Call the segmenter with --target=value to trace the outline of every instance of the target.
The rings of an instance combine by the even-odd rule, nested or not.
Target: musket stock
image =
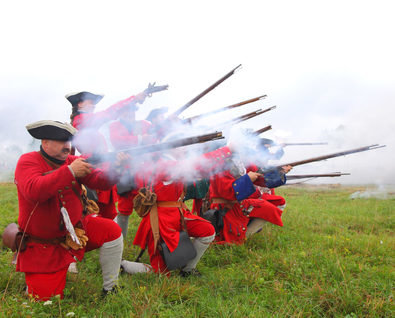
[[[168,85],[156,86],[155,85],[155,81],[153,84],[149,83],[147,88],[144,91],[147,96],[151,97],[153,93],[154,93],[169,89],[168,88]]]

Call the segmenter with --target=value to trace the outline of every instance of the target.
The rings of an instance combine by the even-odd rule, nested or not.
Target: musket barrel
[[[297,143],[298,142],[294,143],[282,143],[283,146],[288,146],[305,145],[328,145],[328,143],[326,142],[303,142]]]
[[[267,126],[262,128],[254,132],[255,135],[258,135],[262,133],[272,129],[272,126],[270,125]]]
[[[220,130],[219,132],[209,133],[207,134],[190,137],[180,139],[156,144],[145,145],[137,147],[129,148],[117,151],[118,152],[110,152],[102,154],[95,154],[88,158],[87,161],[92,164],[96,164],[102,162],[115,160],[117,153],[124,152],[134,156],[142,155],[143,154],[166,150],[199,143],[203,143],[209,141],[215,140],[224,139]]]
[[[258,97],[257,97],[247,100],[231,105],[227,106],[217,109],[215,109],[209,112],[191,117],[184,119],[187,121],[193,121],[197,119],[212,115],[226,110],[231,109],[248,104],[262,99],[268,96],[266,95],[262,95]]]
[[[178,109],[172,114],[176,116],[178,116],[180,114],[197,101],[208,93],[228,78],[233,75],[236,70],[240,67],[241,67],[241,64],[238,65],[238,66],[233,69],[228,73],[221,78],[209,87],[202,92],[187,103]]]
[[[367,146],[339,152],[321,156],[315,157],[308,159],[293,162],[279,165],[276,167],[279,168],[286,165],[296,166],[301,165],[308,163],[325,160],[328,159],[343,156],[350,154],[366,151],[384,147],[385,146],[379,146],[378,144],[374,144],[374,145]]]
[[[245,121],[249,119],[251,119],[264,113],[271,110],[276,108],[276,106],[273,106],[269,108],[264,110],[261,109],[251,113],[241,116],[238,118],[237,118],[235,123],[239,123]]]
[[[328,173],[326,174],[314,174],[296,175],[287,175],[287,180],[301,179],[305,178],[309,178],[326,177],[339,177],[345,175],[350,175],[350,173]]]

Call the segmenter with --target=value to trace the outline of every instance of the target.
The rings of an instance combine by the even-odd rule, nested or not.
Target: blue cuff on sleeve
[[[255,188],[248,174],[246,174],[241,177],[235,180],[232,185],[233,188],[236,196],[237,201],[241,201],[247,198],[255,192]]]
[[[264,173],[264,178],[266,187],[270,188],[274,188],[285,184],[286,183],[286,179],[285,174],[281,173],[277,170],[271,170],[269,171]]]

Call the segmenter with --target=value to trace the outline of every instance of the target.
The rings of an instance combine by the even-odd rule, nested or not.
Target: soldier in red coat
[[[291,169],[290,165],[280,169],[273,169],[263,174],[257,172],[258,168],[251,163],[265,155],[259,149],[259,139],[247,130],[233,130],[230,135],[229,143],[234,150],[232,155],[227,161],[226,168],[222,171],[210,179],[210,186],[209,193],[213,211],[209,212],[214,215],[210,220],[217,226],[216,231],[217,231],[216,242],[221,243],[233,243],[242,244],[248,236],[257,232],[261,229],[265,221],[272,223],[279,226],[284,226],[281,219],[282,211],[275,205],[257,196],[255,196],[257,192],[256,186],[272,188],[285,184],[286,180],[285,173]]]
[[[70,124],[53,121],[39,121],[26,126],[29,132],[34,138],[41,139],[40,151],[27,153],[21,156],[17,164],[15,172],[15,183],[18,191],[19,211],[18,223],[24,237],[18,253],[16,270],[25,273],[28,294],[40,300],[45,300],[56,295],[63,297],[63,290],[65,286],[67,269],[71,263],[82,259],[85,251],[100,248],[100,258],[103,280],[103,293],[114,290],[119,271],[123,246],[123,240],[120,227],[114,221],[93,214],[83,215],[84,208],[81,184],[85,184],[89,187],[104,190],[111,189],[118,179],[118,173],[111,175],[99,169],[95,169],[81,157],[70,155],[71,147],[70,139],[76,131]]]
[[[157,108],[150,111],[150,112],[146,118],[146,120],[152,124],[149,131],[149,134],[155,135],[157,139],[161,140],[167,134],[171,131],[171,127],[169,127],[169,123],[171,119],[169,121],[165,116],[165,115],[168,111],[168,107],[160,107],[162,108]]]
[[[111,123],[109,127],[110,136],[110,140],[113,146],[116,150],[120,150],[134,147],[146,143],[152,143],[153,141],[148,134],[151,124],[151,123],[145,120],[140,120],[136,121],[135,114],[137,110],[137,105],[134,104],[129,107],[124,108],[121,113],[120,119]],[[122,229],[123,236],[126,240],[127,234],[129,217],[132,213],[133,209],[133,200],[139,190],[135,186],[133,180],[134,177],[126,170],[117,186],[118,202],[118,213],[116,221]]]
[[[214,227],[207,221],[198,216],[191,213],[182,203],[182,199],[184,191],[184,184],[183,180],[188,179],[181,167],[185,164],[189,167],[203,176],[207,177],[208,173],[222,166],[225,158],[231,154],[230,150],[225,147],[186,162],[181,160],[177,160],[172,156],[165,155],[155,161],[155,167],[148,165],[150,169],[142,169],[136,175],[136,183],[139,188],[146,188],[156,194],[155,212],[157,216],[154,215],[152,209],[147,215],[143,217],[135,237],[133,244],[139,246],[143,249],[148,248],[148,252],[150,256],[150,264],[155,272],[166,273],[168,272],[167,266],[162,256],[158,247],[158,242],[165,242],[170,252],[172,252],[178,247],[180,236],[180,231],[183,229],[182,220],[185,219],[185,226],[189,236],[194,237],[193,245],[196,251],[196,256],[187,263],[182,269],[180,273],[181,276],[200,275],[196,268],[198,262],[207,248],[214,238],[215,232]],[[146,166],[142,163],[142,167]]]
[[[146,97],[144,92],[138,94],[130,97],[115,104],[103,111],[98,112],[94,112],[96,104],[103,98],[103,95],[94,94],[86,91],[81,92],[71,93],[65,96],[72,106],[71,123],[78,131],[73,141],[74,145],[81,154],[104,153],[108,150],[104,136],[98,131],[102,125],[118,118],[125,109],[137,103],[143,103]],[[114,219],[117,214],[115,204],[117,200],[116,189],[114,186],[111,190],[103,191],[97,189],[97,201],[99,208],[99,214],[104,217]]]

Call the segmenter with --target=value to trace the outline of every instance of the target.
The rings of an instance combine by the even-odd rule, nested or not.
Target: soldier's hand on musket
[[[124,152],[118,152],[116,156],[115,160],[112,165],[112,169],[114,169],[116,173],[121,174],[125,167],[129,165],[130,163],[131,158],[130,155]]]
[[[114,163],[114,168],[117,169],[115,170],[120,169],[129,163],[130,163],[131,158],[130,155],[124,152],[120,152],[118,153],[117,153],[115,162]]]
[[[289,172],[293,167],[290,165],[286,165],[281,167],[281,171],[285,174]]]
[[[254,182],[259,178],[257,177],[264,176],[260,173],[254,172],[250,171],[249,173],[248,171],[248,175],[251,181]]]
[[[91,173],[92,169],[92,165],[87,162],[86,162],[85,158],[79,158],[75,160],[68,166],[72,169],[75,177],[78,178],[84,177]]]

